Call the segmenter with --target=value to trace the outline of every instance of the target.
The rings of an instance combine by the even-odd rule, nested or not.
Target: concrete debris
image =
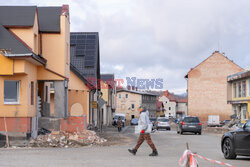
[[[213,133],[222,134],[226,132],[232,131],[238,129],[239,128],[236,124],[231,127],[228,127],[227,125],[220,127],[205,127],[204,126],[203,131],[210,133]]]
[[[64,148],[72,147],[76,147],[85,146],[89,145],[94,144],[100,145],[106,142],[107,142],[107,140],[103,138],[101,138],[93,131],[86,130],[82,132],[77,132],[72,133],[59,131],[52,131],[51,133],[43,135],[39,135],[36,139],[31,139],[29,145],[31,147],[66,147]]]

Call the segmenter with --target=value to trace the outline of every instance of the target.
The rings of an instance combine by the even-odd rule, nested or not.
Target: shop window
[[[19,85],[20,81],[4,81],[4,104],[19,104],[19,94],[20,90],[19,89]]]

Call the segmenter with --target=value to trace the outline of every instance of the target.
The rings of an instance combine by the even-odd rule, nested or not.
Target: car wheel
[[[200,135],[203,133],[201,132],[197,133]]]
[[[225,158],[228,159],[235,159],[237,155],[235,154],[232,142],[230,138],[226,138],[223,143],[223,153]]]
[[[181,136],[183,133],[182,128],[180,131]]]

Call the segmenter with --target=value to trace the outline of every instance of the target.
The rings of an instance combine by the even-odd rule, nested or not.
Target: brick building
[[[185,77],[187,80],[188,104],[188,115],[194,115],[199,117],[203,122],[207,122],[208,118],[208,115],[219,115],[221,120],[228,119],[233,114],[231,105],[227,103],[227,76],[235,73],[243,71],[243,69],[222,54],[216,51],[210,56],[205,60],[195,67],[191,69]]]

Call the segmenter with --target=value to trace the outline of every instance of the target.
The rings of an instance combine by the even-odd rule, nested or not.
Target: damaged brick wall
[[[21,132],[30,133],[31,125],[31,118],[29,117],[7,117],[6,119],[6,123],[8,132]],[[2,117],[0,117],[0,131],[5,131],[5,127],[4,118]]]
[[[86,129],[87,119],[86,121],[86,116],[82,116],[78,117],[71,116],[66,119],[61,119],[61,131],[72,132],[80,132]]]

